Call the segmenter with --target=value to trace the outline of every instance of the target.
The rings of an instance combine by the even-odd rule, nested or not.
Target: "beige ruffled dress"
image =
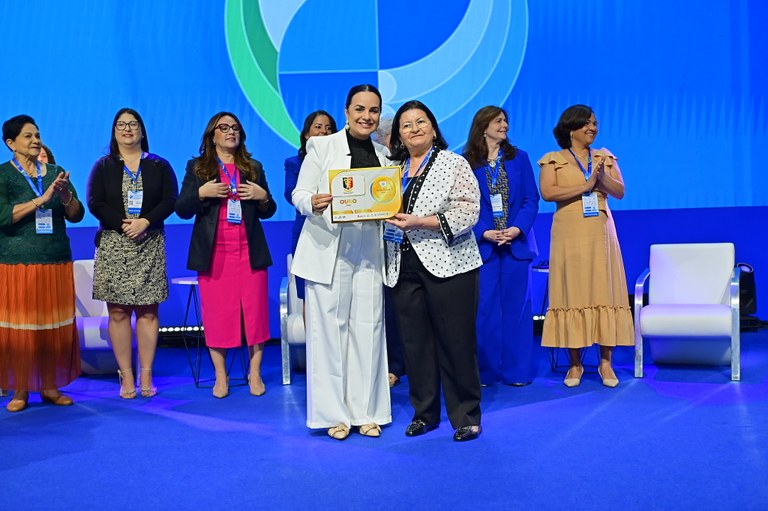
[[[594,217],[584,217],[580,197],[557,203],[551,230],[549,286],[549,303],[544,322],[541,344],[546,347],[575,348],[587,347],[596,343],[605,346],[630,345],[634,343],[633,324],[629,304],[625,273],[614,222],[604,194],[597,191],[599,215]],[[579,167],[570,162],[560,152],[549,152],[538,161],[538,165],[554,164],[557,186],[575,186],[584,183],[584,176]],[[593,151],[593,162],[604,160],[606,173],[615,176],[615,158],[608,150]]]

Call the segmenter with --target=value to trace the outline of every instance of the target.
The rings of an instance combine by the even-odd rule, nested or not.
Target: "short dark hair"
[[[300,134],[300,141],[299,156],[302,161],[306,154],[307,136],[316,118],[320,116],[325,116],[329,119],[331,127],[331,131],[335,133],[337,131],[337,127],[335,119],[330,114],[324,110],[316,110],[308,115],[305,119],[302,130]]]
[[[141,140],[141,149],[145,152],[149,152],[148,135],[143,120],[138,112],[131,108],[121,108],[116,114],[113,120],[110,144],[110,155],[114,157],[118,157],[120,156],[118,144],[117,145],[115,134],[115,125],[121,115],[127,113],[135,117],[139,124],[142,131],[143,137]]]
[[[557,124],[553,130],[554,136],[559,146],[564,149],[570,148],[572,144],[570,135],[572,131],[579,129],[585,126],[594,112],[591,107],[581,104],[577,104],[569,107],[562,113]]]
[[[3,140],[4,142],[10,139],[14,140],[19,136],[25,124],[33,124],[39,131],[39,128],[34,120],[30,115],[22,114],[13,117],[7,120],[3,123],[2,130]]]
[[[436,118],[430,109],[423,103],[417,100],[411,100],[402,105],[397,111],[393,120],[392,131],[390,141],[390,151],[392,159],[402,161],[408,157],[408,151],[401,142],[399,131],[400,118],[406,112],[410,110],[419,109],[423,111],[427,116],[431,123],[436,135],[433,144],[437,150],[446,149],[448,145],[439,128]]]
[[[382,97],[378,89],[374,85],[368,84],[361,84],[353,87],[349,90],[345,104],[345,108],[348,108],[351,104],[352,99],[354,95],[360,92],[371,92],[378,96],[380,107],[382,103]]]

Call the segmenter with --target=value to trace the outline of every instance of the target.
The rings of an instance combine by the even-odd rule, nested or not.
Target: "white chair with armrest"
[[[650,246],[650,265],[636,281],[634,306],[635,318],[635,377],[643,377],[643,340],[647,338],[654,363],[717,365],[731,365],[731,380],[740,381],[739,269],[735,267],[735,249],[733,243],[704,243],[700,244],[659,244]],[[650,278],[647,306],[643,306],[644,284]]]
[[[290,253],[287,257],[287,276],[282,279],[280,290],[281,352],[282,368],[282,383],[286,385],[291,383],[291,347],[296,346],[305,346],[305,334],[303,312],[303,300],[299,299],[296,293],[296,286],[295,277],[290,272],[293,257]]]

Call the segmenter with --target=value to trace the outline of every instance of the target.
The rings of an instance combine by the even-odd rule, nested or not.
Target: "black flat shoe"
[[[422,419],[417,418],[412,421],[406,429],[405,435],[411,437],[422,435],[437,428],[439,426],[436,424],[430,424]]]
[[[470,426],[462,426],[456,429],[454,434],[453,439],[458,442],[469,441],[478,438],[482,430],[481,426],[477,425],[477,426],[468,425]]]

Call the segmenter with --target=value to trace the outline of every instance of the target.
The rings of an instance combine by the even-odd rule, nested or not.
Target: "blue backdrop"
[[[35,117],[46,141],[83,195],[89,167],[106,151],[114,113],[123,106],[135,107],[145,119],[151,151],[168,159],[181,177],[186,160],[196,154],[203,128],[212,114],[225,109],[238,113],[248,133],[248,149],[264,164],[274,195],[283,195],[283,159],[296,153],[299,126],[307,112],[324,107],[343,125],[343,103],[349,86],[362,82],[378,83],[390,112],[409,99],[420,98],[432,108],[454,149],[462,148],[473,113],[485,104],[503,104],[510,113],[510,138],[535,158],[556,147],[551,131],[561,111],[570,104],[585,103],[596,109],[601,131],[596,145],[610,148],[619,158],[627,186],[626,199],[612,202],[613,210],[652,210],[667,217],[679,208],[739,208],[768,205],[768,184],[760,157],[767,144],[766,98],[768,39],[760,23],[768,17],[768,3],[718,0],[703,5],[693,0],[630,2],[610,0],[555,1],[495,0],[284,0],[278,1],[222,0],[152,1],[38,0],[30,12],[7,10],[0,20],[0,29],[7,51],[0,88],[0,119],[24,112]],[[278,279],[289,234],[281,226],[270,239],[277,264],[272,280]],[[82,226],[91,228],[75,236],[77,254],[88,255],[95,219],[88,214]],[[171,269],[183,273],[187,227],[180,226]],[[282,199],[274,222],[292,219],[293,209]],[[750,222],[761,209],[745,208],[738,217]],[[165,314],[163,323],[177,323],[178,318]],[[542,203],[541,212],[553,212],[552,204]],[[711,219],[730,218],[731,213],[713,214]],[[731,225],[720,239],[730,239]],[[272,300],[276,301],[276,285],[272,283]]]

